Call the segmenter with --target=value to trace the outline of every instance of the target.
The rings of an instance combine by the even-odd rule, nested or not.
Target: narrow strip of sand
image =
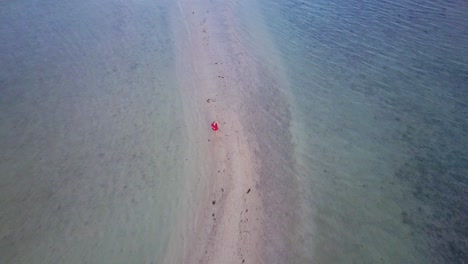
[[[263,214],[261,202],[257,189],[258,175],[253,153],[256,144],[247,137],[239,112],[243,105],[244,100],[239,88],[248,84],[249,78],[243,79],[239,76],[239,67],[246,67],[250,64],[230,61],[227,53],[236,51],[232,45],[238,45],[227,39],[223,39],[229,29],[221,18],[224,14],[218,12],[213,15],[210,1],[178,1],[180,16],[178,24],[187,30],[179,30],[176,37],[178,72],[182,89],[182,96],[186,99],[184,111],[187,118],[186,123],[199,138],[193,138],[199,150],[202,177],[199,191],[203,192],[197,203],[197,208],[193,208],[194,217],[186,222],[190,231],[185,239],[184,254],[177,259],[181,263],[262,263]],[[219,122],[221,131],[216,135],[210,131],[210,123],[215,120]]]

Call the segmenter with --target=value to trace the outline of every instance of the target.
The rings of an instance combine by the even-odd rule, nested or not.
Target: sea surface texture
[[[184,189],[187,181],[182,170],[186,158],[182,146],[188,141],[183,128],[180,96],[177,89],[174,62],[173,38],[169,23],[168,1],[3,1],[0,5],[0,263],[157,263],[164,258],[171,235],[175,234],[180,212],[184,215],[190,204],[186,202]]]
[[[264,20],[282,58],[281,66],[286,73],[290,86],[287,91],[292,98],[292,128],[295,147],[295,171],[300,191],[301,215],[288,252],[294,252],[292,263],[466,263],[468,248],[468,59],[468,5],[463,1],[275,1],[259,0],[256,5],[264,15]],[[246,6],[252,5],[250,1],[244,1]]]
[[[248,146],[229,153],[249,153],[258,180],[251,193],[258,191],[260,219],[254,242],[263,247],[252,255],[267,263],[349,263],[364,264],[387,263],[466,263],[468,255],[468,3],[463,0],[394,1],[362,0],[213,0],[205,7],[202,0],[138,0],[120,1],[106,0],[58,1],[12,0],[0,2],[0,263],[198,263],[184,257],[199,241],[192,237],[212,228],[203,224],[200,201],[209,196],[210,179],[205,172],[219,162],[207,153],[226,137],[241,134]],[[232,75],[226,77],[233,86],[219,89],[209,98],[199,98],[195,83],[217,83],[195,75],[222,77],[216,72],[209,72],[214,62],[194,62],[190,47],[201,49],[209,44],[217,48],[212,54],[226,54],[216,62]],[[207,109],[218,102],[218,112],[239,120],[239,131],[223,131],[230,120],[221,120],[221,137],[215,140],[209,128]],[[204,20],[188,25],[192,7],[203,14]],[[205,22],[217,31],[190,32],[194,28],[205,28]],[[196,245],[207,252],[217,245]],[[203,42],[195,43],[197,36],[203,36]]]

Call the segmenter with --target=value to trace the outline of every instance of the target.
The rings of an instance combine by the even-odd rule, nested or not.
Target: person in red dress
[[[219,130],[218,123],[215,121],[213,121],[213,123],[211,125],[212,130],[213,130],[215,134],[216,136]]]

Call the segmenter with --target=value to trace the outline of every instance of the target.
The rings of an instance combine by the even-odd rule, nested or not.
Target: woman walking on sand
[[[216,121],[212,121],[214,122],[211,124],[211,127],[217,137],[218,131],[219,130],[218,123]]]

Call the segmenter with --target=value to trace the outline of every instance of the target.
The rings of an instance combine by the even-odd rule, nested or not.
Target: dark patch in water
[[[456,150],[453,144],[450,151],[443,140],[428,142],[413,148],[414,156],[409,160],[397,171],[395,176],[407,183],[413,188],[412,195],[423,204],[428,206],[433,210],[425,211],[420,207],[402,212],[402,221],[416,231],[431,237],[429,244],[434,255],[438,262],[449,263],[463,263],[468,257],[468,240],[468,227],[467,222],[468,216],[467,199],[468,195],[466,187],[468,183],[467,173],[468,169],[468,155],[466,150]],[[414,142],[415,137],[410,133],[402,138]]]

